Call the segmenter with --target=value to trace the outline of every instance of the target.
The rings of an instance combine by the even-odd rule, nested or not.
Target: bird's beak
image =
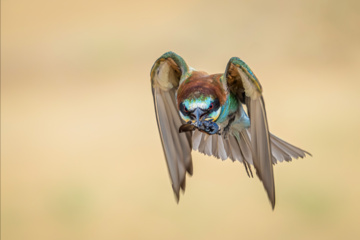
[[[195,116],[195,120],[194,118],[193,122],[196,127],[201,127],[202,125],[202,119],[203,121],[202,117],[205,112],[199,108],[196,108],[194,112],[192,114]]]
[[[202,119],[203,121],[203,116],[205,112],[199,108],[197,108],[192,112],[192,116],[193,120],[190,121],[185,124],[182,125],[179,129],[179,133],[191,131],[194,131],[196,128],[201,129],[203,125]]]
[[[211,135],[214,134],[218,134],[220,130],[219,126],[214,122],[213,123],[213,119],[205,120],[206,111],[204,111],[200,108],[196,108],[191,114],[192,120],[187,122],[186,124],[181,125],[179,129],[179,133],[193,131],[197,129],[202,132],[204,132]]]

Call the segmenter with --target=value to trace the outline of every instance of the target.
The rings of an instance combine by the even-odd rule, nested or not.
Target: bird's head
[[[221,74],[209,75],[203,72],[193,72],[190,78],[184,81],[179,87],[177,93],[177,101],[179,113],[181,117],[186,123],[180,127],[179,132],[192,131],[196,129],[211,134],[219,133],[219,127],[216,121],[219,117],[221,115],[222,107],[225,103],[227,99],[227,93],[224,89],[220,80]]]
[[[182,119],[186,122],[179,130],[181,132],[194,130],[196,128],[200,130],[209,134],[213,134],[218,133],[219,129],[218,125],[215,122],[218,118],[221,112],[221,108],[219,99],[215,96],[211,95],[207,95],[197,91],[192,93],[179,104],[179,112]]]

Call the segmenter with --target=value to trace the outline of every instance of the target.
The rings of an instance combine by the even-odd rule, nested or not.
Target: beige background
[[[1,5],[1,240],[46,239],[350,239],[360,239],[359,175],[360,159],[360,104],[359,83],[360,51],[360,1],[311,1],[162,1],[31,1],[3,0]],[[259,78],[263,86],[271,131],[280,137],[311,152],[314,157],[276,165],[275,170],[277,201],[276,209],[272,211],[259,179],[248,179],[242,164],[224,161],[194,153],[194,177],[188,178],[186,192],[177,206],[173,196],[154,115],[149,76],[151,66],[160,55],[169,50],[177,52],[194,68],[212,73],[223,72],[230,57],[238,56],[247,62]]]

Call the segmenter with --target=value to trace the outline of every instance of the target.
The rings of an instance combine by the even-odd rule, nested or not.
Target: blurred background
[[[1,2],[1,240],[38,239],[326,239],[360,239],[360,176],[360,124],[360,73],[360,2],[355,0],[249,1],[162,1],[84,1],[6,0]],[[187,178],[187,189],[177,205],[173,195],[155,119],[149,74],[153,62],[168,50],[176,51],[192,67],[212,73],[223,72],[229,59],[234,56],[242,58],[252,69],[260,80],[263,87],[271,132],[295,145],[308,150],[314,156],[275,165],[277,203],[273,212],[261,183],[257,178],[249,179],[240,163],[220,160],[193,152],[194,175]]]

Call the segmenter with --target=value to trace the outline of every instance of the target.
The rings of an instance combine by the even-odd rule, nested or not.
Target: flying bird
[[[256,76],[246,63],[237,57],[230,58],[224,73],[210,75],[205,72],[196,70],[187,65],[183,58],[173,52],[167,52],[156,60],[151,70],[151,83],[157,121],[160,136],[172,184],[173,191],[178,202],[180,189],[185,190],[186,174],[193,175],[193,169],[191,151],[195,150],[207,155],[225,160],[229,158],[233,161],[238,161],[244,164],[247,175],[252,176],[251,164],[255,168],[257,176],[262,182],[273,209],[275,205],[275,192],[273,168],[273,164],[284,161],[289,161],[293,158],[302,158],[309,153],[282,140],[269,132],[262,87]]]

